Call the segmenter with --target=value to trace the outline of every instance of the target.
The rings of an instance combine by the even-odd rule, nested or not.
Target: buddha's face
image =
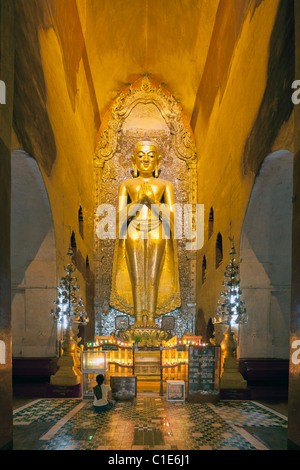
[[[140,174],[152,174],[155,170],[158,163],[158,157],[157,150],[156,146],[150,143],[148,144],[138,144],[135,149],[134,158],[134,162]]]

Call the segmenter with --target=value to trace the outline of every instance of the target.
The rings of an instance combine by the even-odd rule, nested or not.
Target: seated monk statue
[[[156,327],[155,318],[161,315],[172,311],[180,306],[180,297],[178,268],[177,245],[174,235],[175,217],[175,203],[173,185],[168,181],[158,178],[158,171],[161,158],[158,153],[157,144],[151,141],[141,141],[136,144],[134,153],[132,157],[133,171],[133,178],[125,180],[120,186],[119,195],[118,230],[119,238],[116,242],[114,260],[111,305],[117,309],[135,317],[135,327]]]

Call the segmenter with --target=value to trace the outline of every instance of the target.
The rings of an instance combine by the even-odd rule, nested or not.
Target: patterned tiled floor
[[[250,434],[246,429],[283,430],[287,427],[287,417],[258,403],[249,401],[220,401],[216,403],[175,403],[167,402],[164,396],[141,394],[133,401],[118,402],[115,408],[106,413],[96,414],[93,409],[91,401],[83,401],[76,399],[38,399],[14,411],[14,429],[24,431],[40,427],[44,431],[37,437],[39,450],[170,450],[223,450],[236,449],[241,450],[270,449],[267,443],[255,437],[255,432]]]

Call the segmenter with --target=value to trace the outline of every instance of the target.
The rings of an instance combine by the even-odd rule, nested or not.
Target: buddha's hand
[[[141,204],[145,204],[148,208],[151,208],[151,204],[155,204],[155,198],[151,185],[143,181],[139,190],[139,201]]]

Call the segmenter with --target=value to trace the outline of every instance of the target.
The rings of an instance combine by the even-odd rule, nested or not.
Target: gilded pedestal
[[[160,389],[160,350],[146,350],[140,350],[135,352],[135,373],[137,377],[137,391],[154,391],[158,392]]]

